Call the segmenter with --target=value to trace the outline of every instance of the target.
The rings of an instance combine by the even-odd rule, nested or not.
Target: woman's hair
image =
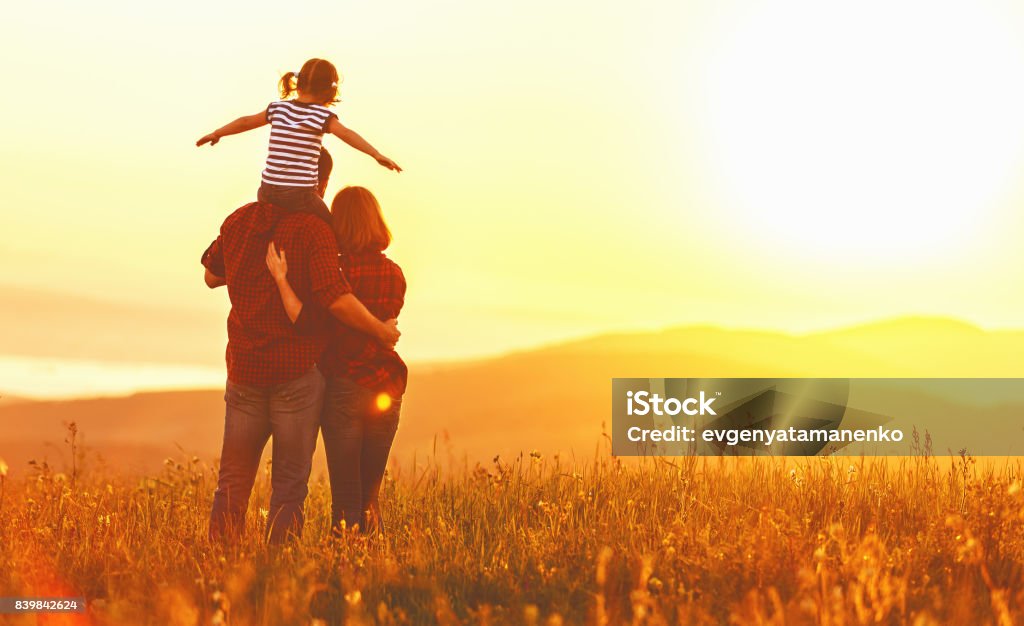
[[[314,97],[324,105],[332,104],[338,101],[338,88],[340,77],[334,65],[328,61],[321,59],[314,58],[305,62],[298,74],[294,72],[288,72],[280,79],[279,86],[281,97],[287,99],[299,90]]]
[[[389,246],[392,236],[382,214],[380,206],[376,198],[368,189],[358,186],[349,186],[338,192],[333,201],[331,209],[334,230],[339,244],[339,248],[342,252],[355,253],[370,251],[383,251]]]

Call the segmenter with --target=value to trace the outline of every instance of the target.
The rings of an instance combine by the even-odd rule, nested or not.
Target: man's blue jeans
[[[266,388],[249,387],[228,381],[225,396],[225,428],[218,483],[214,498],[210,522],[210,539],[237,535],[243,526],[250,496],[259,467],[259,461],[268,439],[272,437],[271,497],[267,521],[267,532],[270,543],[282,543],[290,534],[301,535],[303,523],[303,510],[320,421],[325,385],[324,378],[315,366],[304,375],[286,383]]]

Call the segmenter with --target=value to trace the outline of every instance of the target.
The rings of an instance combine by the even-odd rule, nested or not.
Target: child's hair
[[[310,94],[323,104],[328,105],[338,101],[337,97],[340,78],[336,68],[331,62],[321,59],[314,58],[305,62],[298,74],[294,72],[288,72],[280,79],[279,86],[281,97],[286,99],[298,91]]]
[[[380,206],[376,198],[368,189],[358,186],[350,186],[340,190],[333,200],[331,209],[334,230],[337,238],[340,251],[354,253],[369,251],[382,251],[388,247],[391,241],[392,235],[383,217]]]

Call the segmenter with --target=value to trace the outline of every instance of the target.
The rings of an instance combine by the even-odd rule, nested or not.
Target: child
[[[318,190],[318,162],[321,152],[322,137],[325,132],[333,134],[351,146],[369,155],[383,166],[397,172],[403,171],[396,163],[379,152],[356,132],[343,126],[328,107],[337,102],[339,75],[334,65],[324,59],[307,60],[298,74],[289,71],[280,80],[281,101],[271,102],[264,112],[241,117],[197,141],[196,145],[216,145],[221,137],[240,133],[271,124],[269,151],[257,200],[277,205],[290,210],[313,213],[331,223],[331,216],[322,198],[323,192]],[[297,97],[289,99],[294,93]]]

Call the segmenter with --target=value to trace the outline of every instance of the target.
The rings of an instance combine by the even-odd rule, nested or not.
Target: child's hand
[[[268,245],[266,260],[267,267],[277,283],[285,280],[288,271],[285,251],[282,249],[279,254],[272,240]]]
[[[196,142],[196,146],[198,147],[208,143],[212,146],[218,144],[220,137],[215,133],[211,133],[206,135],[201,138]]]
[[[396,163],[387,157],[383,155],[378,154],[375,159],[380,165],[387,168],[392,171],[401,172],[402,168]]]

